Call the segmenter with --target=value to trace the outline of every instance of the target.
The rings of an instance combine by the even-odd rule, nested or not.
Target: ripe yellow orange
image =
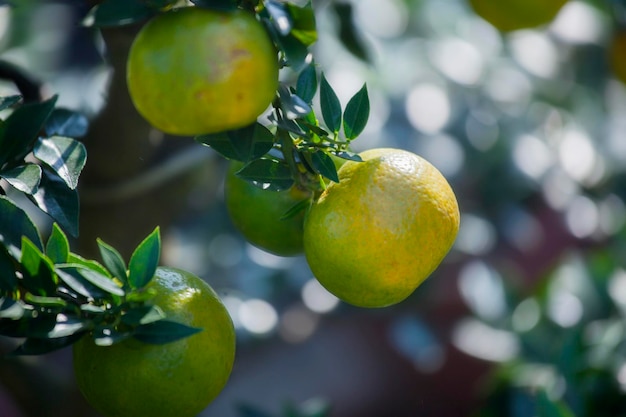
[[[288,211],[297,204],[311,197],[311,193],[294,186],[290,190],[280,191],[274,191],[264,190],[253,185],[242,179],[238,178],[235,174],[244,164],[237,162],[232,162],[228,170],[225,181],[225,202],[229,215],[234,225],[242,234],[248,242],[270,253],[281,256],[293,256],[303,253],[302,235],[303,237],[304,210],[289,218],[282,218]]]
[[[243,127],[252,123],[265,110],[274,98],[278,84],[278,60],[277,51],[262,24],[253,15],[246,11],[223,12],[194,7],[185,7],[159,14],[143,26],[131,45],[127,65],[127,80],[130,96],[139,113],[157,128],[167,133],[185,136],[219,132]]]
[[[554,19],[562,7],[566,4],[568,0],[469,0],[470,4],[476,13],[499,30],[505,32],[522,29],[536,27],[548,23]]]
[[[160,345],[146,344],[133,338],[105,347],[95,345],[91,337],[84,337],[73,345],[74,367],[77,385],[89,403],[105,417],[149,416],[154,417],[194,417],[210,403],[224,387],[230,375],[235,356],[235,333],[231,319],[226,309],[212,288],[200,278],[186,272],[171,268],[158,268],[155,276],[148,286],[157,292],[152,302],[163,309],[168,319],[194,327],[201,327],[202,331],[184,339]]]
[[[626,83],[626,30],[615,34],[608,50],[610,66],[616,78]]]
[[[386,148],[364,151],[361,155],[364,162],[347,162],[338,170],[340,183],[331,183],[312,206],[305,219],[304,238],[305,255],[313,274],[326,289],[347,303],[363,307],[382,307],[396,304],[410,295],[439,265],[451,248],[458,232],[460,217],[455,194],[442,174],[426,160],[408,151]]]

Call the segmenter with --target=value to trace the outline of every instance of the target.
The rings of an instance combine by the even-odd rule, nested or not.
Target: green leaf
[[[140,243],[134,251],[129,262],[129,283],[131,287],[136,289],[145,287],[151,281],[155,274],[159,262],[161,250],[160,229],[158,227]]]
[[[65,234],[58,225],[57,223],[53,223],[52,231],[46,245],[46,255],[56,264],[64,263],[68,262],[69,254],[69,243]]]
[[[320,104],[323,118],[327,128],[332,132],[337,133],[341,126],[341,120],[342,116],[341,111],[341,105],[337,96],[323,74],[322,75],[320,89]]]
[[[119,26],[131,24],[144,20],[154,15],[157,11],[141,0],[107,0],[92,9],[85,19],[84,24],[88,26],[106,27],[111,26]]]
[[[294,119],[303,117],[311,113],[312,109],[310,105],[298,96],[292,93],[285,85],[281,84],[278,89],[278,93],[281,100],[281,107],[285,113],[286,117],[289,119]]]
[[[29,304],[38,306],[42,307],[53,308],[59,308],[61,309],[67,306],[67,302],[60,297],[46,296],[38,296],[31,293],[26,293],[24,296],[24,300]]]
[[[0,319],[7,319],[15,321],[19,320],[23,317],[25,310],[22,303],[8,297],[0,297]],[[2,331],[2,326],[0,326],[0,334],[5,334]]]
[[[45,122],[53,110],[58,97],[54,97],[46,101],[39,103],[31,103],[25,104],[15,109],[6,120],[0,136],[0,167],[9,160],[14,159],[20,160],[31,151],[32,144],[43,127]]]
[[[9,254],[4,247],[0,246],[0,294],[12,292],[17,289],[17,284],[16,267],[13,260]]]
[[[346,151],[338,151],[333,154],[340,158],[344,159],[358,162],[362,162],[363,161],[361,157],[357,154],[352,152]]]
[[[363,86],[349,101],[344,112],[343,119],[343,125],[346,138],[350,140],[355,138],[360,135],[366,126],[370,111],[370,104],[366,85]]]
[[[191,0],[192,3],[199,7],[215,10],[224,11],[229,11],[237,9],[237,3],[233,0]]]
[[[337,171],[335,164],[331,157],[323,151],[316,151],[311,156],[311,160],[313,167],[318,173],[327,178],[337,183],[339,182]]]
[[[158,321],[164,319],[166,316],[164,312],[157,306],[144,305],[138,308],[131,309],[128,312],[121,316],[121,322],[130,326],[135,327],[140,325],[144,325]]]
[[[25,212],[6,197],[0,195],[0,226],[0,240],[7,249],[10,255],[19,260],[21,256],[21,248],[22,236],[25,236],[39,248],[43,250],[43,245],[37,228]]]
[[[24,343],[17,348],[17,349],[10,353],[11,356],[40,355],[50,353],[72,345],[82,337],[85,333],[79,332],[66,337],[50,338],[27,338]]]
[[[80,142],[71,138],[59,136],[55,136],[48,138],[39,138],[34,148],[34,156],[46,164],[63,179],[69,188],[73,190],[77,187],[80,174],[86,162],[87,153],[84,145]]]
[[[268,13],[270,17],[270,21],[278,33],[282,36],[288,35],[291,31],[292,27],[292,22],[291,17],[286,7],[283,3],[278,2],[274,0],[266,0],[264,4]]]
[[[287,9],[292,19],[293,25],[291,32],[291,34],[305,45],[310,46],[316,42],[318,37],[317,36],[316,23],[314,10],[311,2],[309,1],[305,6],[299,7],[291,3],[286,3]]]
[[[55,271],[59,279],[63,285],[67,286],[67,289],[87,299],[101,299],[105,297],[107,293],[89,282],[80,272],[80,269],[85,267],[75,264],[63,264],[56,267]]]
[[[101,274],[106,276],[111,277],[109,271],[101,264],[94,260],[84,258],[79,255],[70,252],[68,258],[68,263],[77,264],[97,272]]]
[[[69,188],[63,179],[55,175],[49,175],[47,171],[44,171],[39,189],[32,197],[32,199],[40,209],[46,213],[71,235],[77,238],[78,234],[79,199],[76,191]]]
[[[356,31],[356,26],[353,19],[353,8],[352,4],[340,2],[333,2],[333,8],[339,20],[339,39],[349,52],[361,60],[368,62],[370,61],[367,47],[366,47],[362,38]]]
[[[31,195],[37,192],[42,175],[42,170],[40,166],[33,164],[24,164],[11,169],[0,172],[0,177],[4,179],[12,186],[16,189],[24,193]]]
[[[285,36],[270,31],[276,44],[283,53],[286,61],[285,65],[289,67],[295,72],[299,72],[309,63],[310,57],[310,53],[307,46],[303,43],[291,33]]]
[[[92,336],[95,344],[99,346],[110,346],[114,344],[122,341],[131,337],[132,333],[128,331],[119,331],[111,327],[105,327],[107,326],[94,329]]]
[[[47,120],[44,129],[48,137],[53,136],[62,136],[75,138],[82,137],[87,133],[89,124],[87,117],[80,113],[68,109],[60,108],[55,108]]]
[[[77,272],[90,283],[109,294],[120,296],[123,296],[125,293],[124,289],[117,285],[118,284],[109,277],[98,272],[84,267],[77,267]]]
[[[296,85],[296,94],[306,102],[311,103],[316,93],[318,85],[317,74],[315,66],[312,62],[304,68],[300,73],[297,80]]]
[[[98,238],[97,242],[102,259],[104,264],[108,270],[126,286],[128,283],[128,279],[126,269],[126,265],[120,253],[114,248]]]
[[[195,140],[205,145],[209,146],[226,158],[243,162],[247,162],[259,158],[264,155],[272,149],[274,142],[274,135],[265,127],[257,122],[244,128],[215,134],[202,135],[195,138]]]
[[[574,413],[562,402],[554,402],[549,399],[545,391],[541,389],[537,395],[538,417],[574,417]]]
[[[179,323],[167,320],[161,320],[137,327],[133,336],[137,339],[145,343],[154,344],[164,344],[176,341],[185,338],[202,331],[202,329],[192,327]]]
[[[291,207],[281,216],[280,220],[287,220],[294,217],[299,213],[304,210],[308,209],[308,208],[311,204],[311,199],[305,199],[303,200],[298,202]]]
[[[53,271],[54,267],[52,263],[41,251],[34,243],[24,236],[22,239],[22,249],[20,262],[22,265],[22,270],[24,277],[21,284],[29,291],[35,295],[48,296],[56,293],[56,277]]]
[[[0,111],[6,110],[17,103],[22,99],[22,95],[14,95],[10,96],[0,97]]]
[[[294,182],[291,171],[286,163],[270,159],[257,159],[246,165],[235,174],[238,177],[247,181],[260,188],[273,191],[280,191],[290,189]]]

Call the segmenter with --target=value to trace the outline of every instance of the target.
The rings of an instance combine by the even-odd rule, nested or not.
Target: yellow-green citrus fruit
[[[224,192],[226,208],[233,224],[251,244],[273,254],[281,256],[293,256],[303,253],[303,228],[305,209],[288,218],[283,218],[286,213],[297,204],[312,197],[310,193],[295,186],[288,190],[280,191],[264,190],[234,175],[244,165],[238,162],[231,162],[226,175]]]
[[[475,13],[501,31],[505,32],[540,26],[551,22],[568,0],[468,0]]]
[[[194,135],[219,132],[243,127],[254,122],[259,115],[265,111],[275,95],[278,84],[278,59],[276,50],[263,25],[251,14],[245,11],[223,12],[194,7],[185,7],[157,15],[142,28],[134,40],[130,50],[127,65],[127,80],[130,96],[139,113],[158,129],[174,135]]]
[[[105,417],[195,417],[218,395],[227,382],[233,365],[235,352],[235,334],[233,324],[227,310],[211,287],[203,280],[189,273],[171,268],[158,268],[155,276],[148,286],[157,292],[152,301],[165,312],[167,319],[204,329],[189,337],[161,345],[147,344],[133,338],[105,347],[95,345],[91,337],[84,337],[73,345],[74,370],[78,387],[88,402]]]
[[[610,66],[616,78],[626,83],[626,31],[616,33],[608,50]]]
[[[347,162],[338,170],[340,183],[331,183],[311,207],[305,220],[304,233],[305,255],[313,274],[326,289],[345,302],[362,307],[382,307],[395,304],[407,298],[438,266],[452,247],[458,231],[460,220],[459,210],[455,194],[442,174],[426,160],[410,152],[398,149],[383,148],[369,150],[360,154],[364,162]]]

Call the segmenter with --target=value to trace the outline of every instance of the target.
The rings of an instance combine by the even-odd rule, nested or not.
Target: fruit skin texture
[[[274,98],[278,84],[278,62],[277,53],[264,27],[247,11],[221,12],[194,7],[186,7],[157,15],[142,28],[134,40],[130,50],[127,65],[127,80],[130,96],[139,113],[155,127],[169,134],[185,136],[219,132],[243,127],[254,122]]]
[[[384,307],[398,303],[410,295],[439,265],[455,241],[460,221],[459,208],[453,191],[441,173],[424,159],[408,151],[386,148],[367,150],[360,154],[364,162],[347,162],[338,170],[340,183],[331,183],[311,207],[305,220],[304,235],[305,255],[313,274],[326,289],[347,303],[362,307]]]
[[[476,13],[502,32],[507,32],[522,29],[536,27],[548,23],[554,19],[562,7],[566,4],[568,0],[469,0],[470,4]]]
[[[310,197],[310,193],[296,187],[283,191],[272,191],[264,190],[236,177],[235,173],[244,166],[240,162],[231,162],[225,178],[225,202],[228,213],[234,225],[250,243],[270,253],[280,256],[294,256],[303,253],[302,235],[303,237],[304,209],[292,217],[285,219],[280,218],[297,203]]]
[[[623,31],[616,34],[613,39],[608,52],[610,65],[616,78],[620,80],[624,83],[626,83],[626,31]]]
[[[226,384],[234,362],[235,346],[235,332],[230,316],[212,288],[200,278],[186,272],[171,268],[158,268],[156,274],[149,287],[158,290],[153,302],[163,309],[168,319],[204,329],[202,331],[184,339],[161,345],[146,344],[132,338],[107,347],[96,346],[90,337],[84,337],[73,345],[74,370],[78,387],[92,407],[107,417],[194,417],[214,399]]]

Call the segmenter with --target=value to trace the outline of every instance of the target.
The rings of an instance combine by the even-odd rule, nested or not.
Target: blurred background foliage
[[[383,146],[402,147],[424,156],[442,171],[457,193],[462,213],[461,229],[457,242],[443,265],[405,303],[381,310],[362,310],[340,303],[315,282],[303,258],[278,258],[250,246],[233,230],[221,200],[225,161],[189,138],[169,138],[147,125],[134,111],[126,93],[124,67],[127,50],[139,25],[98,31],[79,25],[93,3],[83,0],[13,0],[15,7],[0,7],[0,59],[23,68],[42,83],[44,94],[59,93],[59,105],[84,112],[93,122],[85,139],[89,160],[81,181],[81,238],[72,243],[76,252],[95,257],[95,236],[128,253],[158,223],[165,239],[162,263],[187,269],[206,279],[220,292],[236,324],[239,340],[235,370],[224,392],[202,415],[226,417],[330,416],[334,417],[495,416],[626,416],[626,263],[626,85],[615,77],[608,57],[613,38],[626,21],[626,3],[608,0],[570,0],[550,25],[503,34],[475,14],[465,0],[315,0],[319,39],[312,52],[343,104],[367,81],[372,107],[369,125],[353,146],[356,151]],[[0,368],[0,408],[3,417],[94,416],[75,389],[68,350],[39,357],[3,359]],[[35,209],[31,213],[44,231],[50,227]],[[16,86],[0,83],[0,94],[14,94]],[[12,341],[0,340],[1,351],[10,351]]]

